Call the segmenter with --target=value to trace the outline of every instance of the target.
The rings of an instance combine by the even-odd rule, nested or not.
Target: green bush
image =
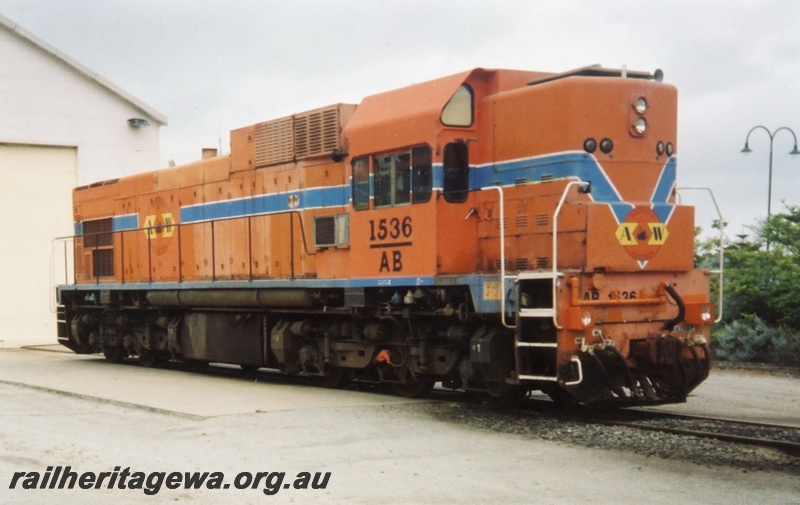
[[[769,326],[757,316],[744,314],[741,318],[726,325],[716,332],[713,339],[713,343],[717,358],[725,361],[736,362],[756,362],[783,365],[793,365],[800,364],[800,336],[797,331],[784,327],[779,328]]]
[[[772,215],[768,219],[750,227],[754,235],[748,239],[747,235],[739,235],[740,240],[735,242],[728,240],[723,244],[725,260],[724,273],[724,322],[729,323],[740,318],[745,314],[754,314],[771,326],[786,326],[800,331],[800,206],[787,205],[784,212]],[[714,235],[702,239],[702,229],[698,228],[696,232],[695,262],[696,268],[718,269],[719,241]],[[712,297],[716,296],[718,277],[712,276]],[[715,222],[713,226],[715,230],[725,229],[726,222]]]

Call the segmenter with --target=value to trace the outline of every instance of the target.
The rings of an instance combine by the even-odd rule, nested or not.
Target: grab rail
[[[500,209],[499,214],[500,242],[500,260],[501,296],[503,297],[501,301],[501,321],[504,327],[511,329],[515,329],[516,325],[507,324],[506,317],[505,297],[506,289],[505,291],[506,280],[510,278],[516,278],[516,276],[506,276],[505,243],[505,224],[504,201],[504,189],[500,186],[488,186],[480,189],[481,191],[490,190],[497,190],[499,197],[499,205]]]
[[[146,227],[121,230],[105,231],[58,237],[53,240],[51,259],[51,277],[54,287],[56,282],[56,249],[60,243],[64,245],[64,284],[77,284],[76,253],[76,238],[96,237],[85,250],[96,251],[114,247],[116,241],[112,238],[109,244],[101,244],[100,236],[119,237],[120,259],[122,271],[112,277],[119,278],[121,284],[128,282],[140,282],[126,279],[124,266],[125,256],[125,235],[139,233],[148,237],[140,240],[147,240],[147,280],[153,283],[153,240],[160,228],[152,225]],[[211,243],[210,249],[211,271],[211,281],[217,281],[215,224],[247,219],[247,239],[248,269],[246,280],[254,280],[252,248],[253,244],[252,229],[252,219],[272,216],[289,215],[290,279],[296,279],[295,256],[295,214],[297,214],[304,255],[315,256],[309,249],[302,215],[297,209],[273,213],[243,216],[187,223],[172,223],[168,226],[175,227],[178,260],[177,264],[178,282],[183,282],[184,278],[182,255],[182,230],[186,227],[210,225]],[[94,258],[91,263],[95,283],[99,284],[102,278],[107,278],[112,276],[100,276]],[[69,264],[68,245],[72,241],[72,283],[69,282]]]
[[[722,320],[723,312],[723,298],[724,292],[723,288],[724,274],[724,230],[722,225],[724,221],[721,211],[712,190],[707,187],[685,187],[676,189],[677,191],[692,190],[696,190],[707,191],[712,201],[718,215],[720,224],[719,229],[719,242],[718,269],[708,271],[719,276],[718,298],[718,307],[717,316],[714,322],[718,323]]]
[[[561,212],[562,208],[566,201],[567,196],[572,187],[577,186],[583,188],[589,188],[591,183],[582,181],[571,181],[565,186],[560,199],[556,207],[553,218],[552,245],[552,276],[553,274],[552,289],[553,323],[558,330],[563,328],[558,321],[557,300],[557,277],[560,275],[558,271],[558,259],[557,255],[558,251],[558,218]]]

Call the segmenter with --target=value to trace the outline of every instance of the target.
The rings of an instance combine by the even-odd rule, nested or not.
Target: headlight
[[[646,100],[642,97],[641,97],[636,100],[634,107],[637,113],[641,115],[642,114],[647,110],[647,104]]]
[[[703,322],[707,322],[711,320],[712,316],[712,310],[711,306],[707,305],[704,305],[701,310],[701,314],[700,315],[701,319]]]
[[[645,131],[647,127],[646,121],[644,118],[640,117],[635,122],[633,126],[634,126],[634,130],[639,134],[644,134]]]

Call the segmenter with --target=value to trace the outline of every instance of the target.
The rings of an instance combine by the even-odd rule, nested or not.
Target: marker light
[[[701,314],[700,315],[701,319],[703,322],[707,322],[711,320],[712,316],[712,311],[711,306],[707,305],[704,305],[701,310]]]
[[[596,149],[597,147],[597,143],[595,139],[593,138],[587,138],[584,142],[583,146],[585,151],[589,153],[593,153]]]
[[[656,148],[657,155],[660,156],[664,154],[665,150],[665,145],[663,141],[658,141]]]
[[[600,144],[600,148],[602,152],[606,154],[610,153],[613,149],[613,144],[612,140],[608,138],[605,138],[601,140]]]
[[[674,145],[670,142],[668,142],[666,146],[666,152],[667,156],[672,156],[674,153]]]
[[[592,324],[592,315],[590,311],[588,310],[584,310],[582,314],[581,322],[585,328]]]
[[[642,97],[641,97],[636,100],[634,107],[637,113],[641,115],[642,114],[647,110],[647,104],[646,100]]]

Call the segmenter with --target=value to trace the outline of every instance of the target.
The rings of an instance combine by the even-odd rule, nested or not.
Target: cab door
[[[475,271],[478,265],[478,224],[480,220],[478,213],[479,192],[473,191],[470,185],[470,169],[468,144],[460,140],[444,143],[442,168],[441,197],[437,199],[436,213],[438,222],[437,259],[439,274],[461,274]],[[491,197],[497,197],[493,193]]]

